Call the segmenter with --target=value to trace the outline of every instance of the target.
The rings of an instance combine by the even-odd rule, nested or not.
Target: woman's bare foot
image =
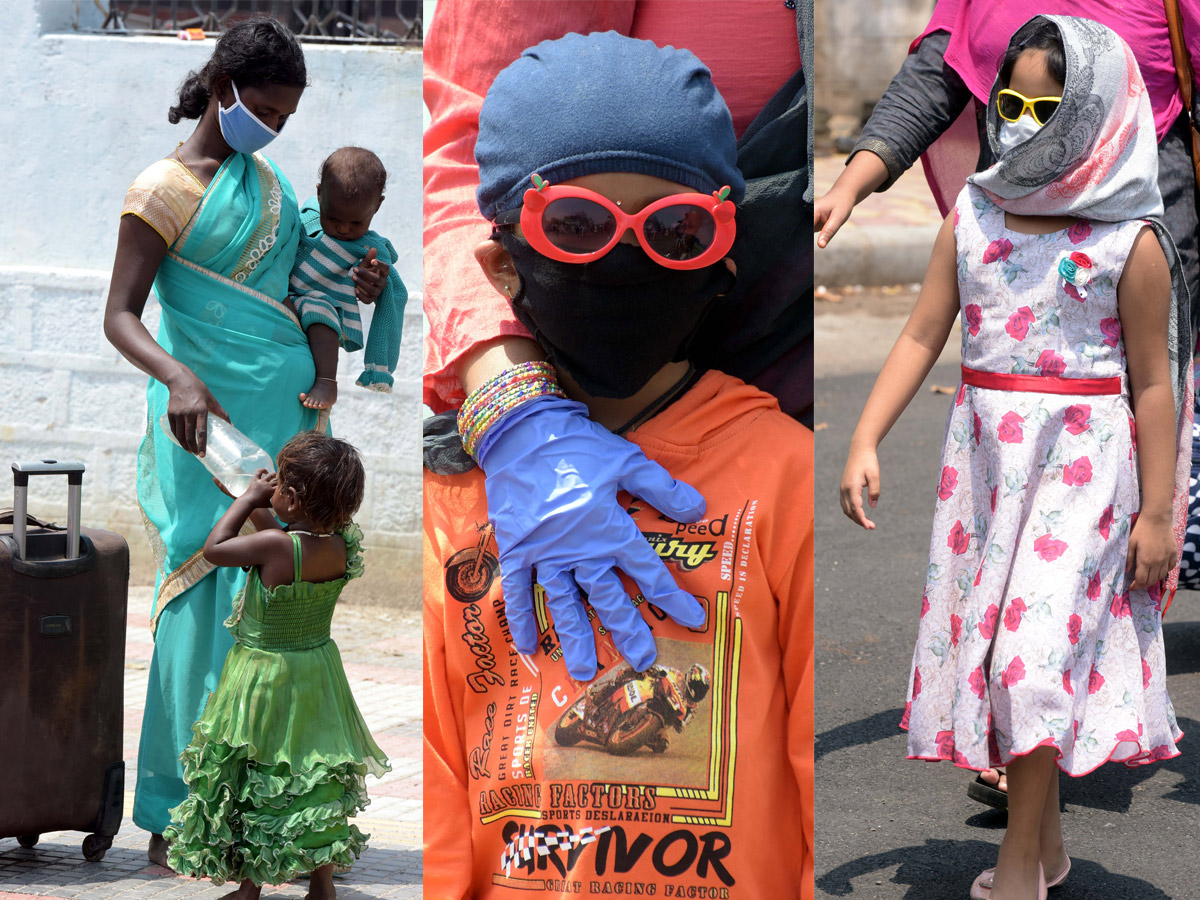
[[[990,767],[981,771],[979,777],[987,784],[1003,792],[1007,793],[1007,778],[1006,774]]]
[[[310,408],[323,409],[330,409],[337,401],[337,386],[336,381],[324,378],[318,378],[307,393],[302,392],[298,395],[303,406]]]
[[[150,839],[147,851],[147,856],[151,863],[166,868],[170,868],[167,855],[169,844],[161,834],[156,834],[152,833]]]
[[[261,892],[261,886],[254,884],[250,879],[244,879],[236,890],[227,894],[222,896],[219,900],[258,900]]]
[[[309,892],[305,900],[335,900],[336,896],[333,880],[333,864],[328,864],[315,870],[310,878]]]

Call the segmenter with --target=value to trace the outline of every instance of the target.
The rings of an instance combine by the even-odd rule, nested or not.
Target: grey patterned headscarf
[[[1177,415],[1185,411],[1192,346],[1190,302],[1176,247],[1161,221],[1163,206],[1157,184],[1158,162],[1153,113],[1133,52],[1113,30],[1092,20],[1066,16],[1035,16],[1019,28],[1010,41],[1010,48],[1023,46],[1035,30],[1048,21],[1057,27],[1064,47],[1066,74],[1061,105],[1049,120],[1032,138],[1005,153],[999,143],[1000,119],[996,103],[998,91],[1004,87],[998,76],[992,88],[987,111],[988,140],[999,162],[967,180],[986,191],[1000,207],[1015,214],[1077,216],[1105,223],[1144,219],[1154,228],[1171,269],[1173,294],[1168,343]]]

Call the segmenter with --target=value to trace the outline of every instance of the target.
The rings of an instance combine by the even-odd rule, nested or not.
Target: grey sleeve
[[[943,59],[951,36],[946,31],[937,31],[925,37],[916,51],[908,56],[873,111],[847,161],[861,150],[870,150],[883,160],[889,172],[888,179],[876,190],[885,191],[947,130],[972,99],[972,94],[960,77]]]

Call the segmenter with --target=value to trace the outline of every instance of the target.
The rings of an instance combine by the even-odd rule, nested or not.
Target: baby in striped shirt
[[[375,303],[369,333],[365,340],[364,369],[356,384],[377,391],[390,392],[398,357],[407,292],[395,269],[397,254],[391,242],[369,228],[383,200],[387,174],[379,158],[369,150],[347,146],[334,152],[322,163],[316,197],[309,198],[301,208],[301,238],[289,283],[289,299],[307,334],[317,373],[312,387],[298,396],[305,407],[327,409],[337,400],[336,368],[339,345],[349,351],[364,349],[363,327],[352,272],[361,260],[368,266],[376,259],[390,266],[387,281]]]

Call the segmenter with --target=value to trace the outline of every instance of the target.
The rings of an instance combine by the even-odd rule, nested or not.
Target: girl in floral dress
[[[333,867],[350,865],[365,847],[367,836],[346,820],[367,805],[364,775],[381,776],[388,768],[387,758],[375,743],[353,699],[330,628],[334,607],[345,583],[362,574],[361,531],[350,520],[363,498],[365,474],[356,450],[347,443],[311,430],[293,437],[278,454],[278,475],[263,470],[216,524],[202,551],[215,565],[252,567],[228,625],[237,641],[226,657],[221,679],[193,730],[194,738],[182,755],[188,798],[170,813],[168,860],[176,872],[241,883],[226,898],[257,900],[263,883],[279,884],[309,873],[309,900],[333,900]]]
[[[963,373],[948,420],[921,617],[904,720],[911,759],[947,759],[972,770],[1008,765],[1009,822],[995,868],[976,877],[970,897],[1031,900],[1065,879],[1070,866],[1059,823],[1058,771],[1080,776],[1111,760],[1133,765],[1174,757],[1180,733],[1166,689],[1161,617],[1173,587],[1184,506],[1188,454],[1179,455],[1179,434],[1190,436],[1189,318],[1175,249],[1161,224],[1152,115],[1142,80],[1129,48],[1110,29],[1085,19],[1039,15],[1015,33],[992,91],[987,129],[999,163],[970,179],[940,232],[915,309],[884,366],[855,431],[841,486],[842,510],[865,528],[875,528],[862,509],[862,489],[873,507],[880,496],[877,446],[928,375],[961,310]]]

